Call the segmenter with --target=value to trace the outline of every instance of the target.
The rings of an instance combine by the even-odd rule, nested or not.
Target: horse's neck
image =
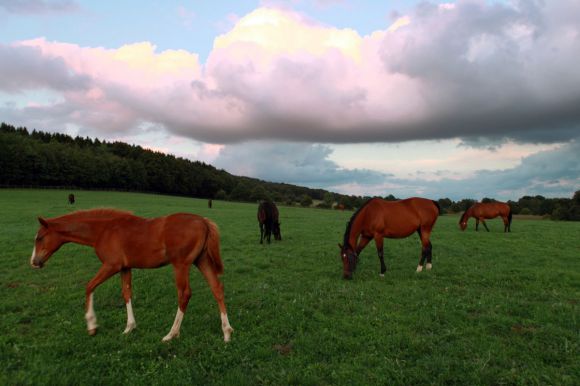
[[[351,225],[349,234],[348,235],[348,244],[355,250],[357,246],[357,242],[359,237],[362,232],[362,217],[363,217],[360,212],[353,220]]]
[[[71,242],[83,245],[94,246],[99,236],[106,227],[110,225],[108,221],[89,219],[75,219],[67,222],[60,223],[57,228],[59,233],[67,242]]]
[[[464,214],[464,219],[467,220],[471,217],[473,217],[473,211],[474,213],[473,207],[471,207],[467,209]]]

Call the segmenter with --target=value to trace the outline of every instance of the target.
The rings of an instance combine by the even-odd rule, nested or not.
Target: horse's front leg
[[[381,267],[380,276],[383,277],[387,269],[384,261],[383,242],[384,241],[382,235],[379,235],[374,238],[376,246],[377,252],[380,262]]]
[[[123,333],[127,334],[133,330],[136,326],[136,322],[134,317],[131,300],[132,291],[131,286],[131,270],[128,268],[121,270],[122,290],[123,296],[125,301],[127,312],[127,322],[126,327]]]
[[[162,340],[165,342],[179,336],[180,328],[191,294],[191,290],[189,282],[189,271],[191,264],[186,262],[182,264],[174,264],[174,269],[176,284],[178,295],[178,308],[174,322],[170,331]]]
[[[260,230],[260,244],[263,244],[264,229],[264,225],[261,223],[259,224]]]
[[[94,309],[93,297],[93,293],[97,286],[99,285],[118,272],[120,269],[114,266],[103,264],[97,273],[91,281],[87,284],[86,291],[86,309],[85,318],[87,322],[87,328],[89,335],[95,335],[98,327],[97,322],[96,315]]]

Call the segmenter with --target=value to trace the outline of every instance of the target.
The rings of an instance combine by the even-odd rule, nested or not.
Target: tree
[[[309,195],[305,194],[301,197],[300,201],[300,205],[304,207],[308,207],[312,205],[313,201],[311,197]]]

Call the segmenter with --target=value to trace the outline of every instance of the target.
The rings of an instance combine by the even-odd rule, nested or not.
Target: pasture
[[[282,242],[260,245],[256,205],[214,201],[210,210],[206,200],[143,194],[77,191],[75,209],[111,207],[133,210],[137,215],[152,217],[186,210],[213,219],[220,227],[226,303],[233,330],[232,342],[224,344],[217,305],[199,271],[191,269],[192,295],[179,338],[166,344],[160,341],[173,323],[177,302],[172,267],[133,271],[133,304],[138,328],[128,335],[121,335],[127,318],[118,275],[96,289],[94,301],[100,328],[97,336],[88,337],[84,317],[84,288],[101,265],[91,248],[69,244],[62,247],[40,271],[28,266],[39,215],[53,217],[74,210],[67,202],[68,190],[0,190],[0,384],[277,384],[472,384],[548,384],[571,385],[580,383],[579,327],[580,275],[580,223],[514,219],[511,234],[504,234],[501,219],[487,221],[491,232],[473,231],[473,219],[465,232],[458,231],[458,216],[440,216],[433,232],[433,271],[415,273],[421,246],[416,236],[400,240],[385,240],[386,276],[380,279],[378,259],[372,242],[363,252],[352,282],[343,280],[338,246],[352,212],[280,207]]]

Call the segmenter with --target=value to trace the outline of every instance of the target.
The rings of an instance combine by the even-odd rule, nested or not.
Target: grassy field
[[[414,273],[420,253],[418,237],[384,242],[388,271],[385,278],[379,278],[379,264],[373,244],[365,249],[353,281],[343,281],[337,245],[352,212],[280,207],[283,241],[260,246],[255,205],[215,201],[211,210],[204,200],[140,194],[78,191],[76,208],[113,207],[132,210],[139,216],[157,216],[184,210],[212,218],[221,228],[226,299],[230,321],[235,330],[230,344],[223,343],[218,310],[209,289],[197,269],[191,275],[193,294],[178,339],[166,344],[160,342],[173,323],[177,302],[172,269],[133,270],[133,302],[138,328],[127,336],[121,335],[127,318],[117,275],[95,291],[95,306],[100,328],[96,337],[88,337],[84,317],[84,287],[101,265],[90,248],[69,244],[60,249],[41,271],[28,267],[39,215],[50,217],[70,212],[66,191],[42,190],[0,190],[0,384],[249,384],[405,384],[539,384],[576,385],[580,383],[579,327],[580,275],[580,223],[514,219],[511,234],[504,234],[501,220],[489,221],[490,232],[473,232],[473,222],[465,232],[458,231],[456,216],[440,216],[433,234],[434,268],[432,272]]]

